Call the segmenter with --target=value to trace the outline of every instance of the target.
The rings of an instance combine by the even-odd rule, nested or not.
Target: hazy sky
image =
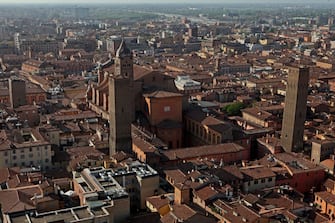
[[[120,4],[127,3],[154,3],[152,4],[163,3],[167,4],[170,3],[194,3],[192,4],[200,3],[204,4],[209,3],[236,3],[240,2],[247,3],[268,3],[266,4],[273,3],[305,3],[309,4],[313,3],[317,4],[324,3],[331,3],[335,0],[167,0],[163,1],[151,0],[0,0],[0,4],[20,4],[39,3],[43,3],[47,4],[52,3],[56,3],[63,4],[61,3],[72,4],[86,4],[91,3],[89,4],[104,3],[106,4],[111,3],[116,3]]]

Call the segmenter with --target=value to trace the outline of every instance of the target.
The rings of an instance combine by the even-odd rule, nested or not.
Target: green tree
[[[235,103],[228,105],[224,107],[224,111],[226,112],[228,116],[234,116],[241,115],[241,109],[245,108],[245,105],[241,102],[235,102]]]

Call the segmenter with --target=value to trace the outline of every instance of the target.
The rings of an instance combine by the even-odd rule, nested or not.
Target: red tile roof
[[[208,145],[196,147],[192,147],[179,149],[175,149],[164,151],[162,153],[166,158],[170,160],[187,159],[210,156],[211,155],[217,155],[229,153],[235,153],[240,152],[246,150],[245,148],[241,146],[234,143],[223,143],[225,144]]]

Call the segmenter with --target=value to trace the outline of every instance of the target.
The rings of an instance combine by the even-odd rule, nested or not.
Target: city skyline
[[[335,0],[170,0],[164,1],[142,0],[25,0],[0,0],[0,222],[8,223],[25,222],[57,222],[68,223],[93,222],[116,223],[143,222],[147,223],[306,222],[335,222]]]
[[[13,1],[5,0],[0,0],[0,4],[97,4],[154,4],[232,4],[236,3],[259,4],[263,4],[261,3],[268,4],[307,4],[331,4],[332,2],[328,0],[312,1],[314,0],[300,0],[292,1],[284,0],[278,1],[272,0],[268,1],[260,0],[249,1],[243,0],[210,0],[205,2],[201,0],[185,0],[181,1],[175,0],[170,0],[166,2],[159,2],[151,0],[125,0],[121,2],[116,0],[103,1],[103,0],[96,1],[93,3],[91,2],[93,1],[85,0],[58,1],[52,0],[48,1],[42,0],[28,0],[30,1],[18,0]]]

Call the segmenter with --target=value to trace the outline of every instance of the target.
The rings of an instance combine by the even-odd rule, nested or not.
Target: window
[[[32,148],[30,146],[29,151],[30,152],[32,152]]]
[[[33,156],[33,154],[29,154],[29,158],[32,158]]]
[[[272,178],[268,178],[268,182],[272,182]]]
[[[16,150],[15,149],[11,151],[13,152],[11,153],[16,154]]]
[[[4,153],[4,156],[8,156],[8,152],[6,150]]]
[[[14,160],[16,160],[16,156],[14,154],[13,159]]]
[[[22,161],[21,166],[25,166],[25,162],[23,162]]]
[[[265,179],[261,179],[261,183],[265,183]]]
[[[25,158],[25,155],[21,155],[20,158],[23,159]]]
[[[49,159],[45,159],[46,164],[48,161],[49,163]]]
[[[164,112],[169,112],[171,109],[171,107],[169,106],[165,106],[164,108]]]
[[[258,180],[256,180],[255,179],[254,184],[258,184]]]

